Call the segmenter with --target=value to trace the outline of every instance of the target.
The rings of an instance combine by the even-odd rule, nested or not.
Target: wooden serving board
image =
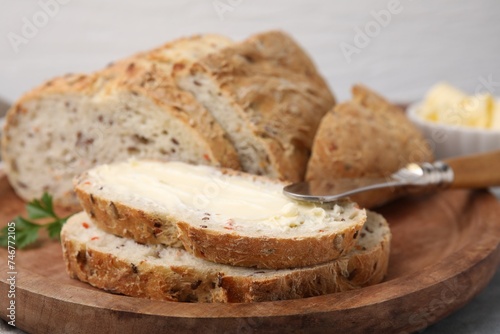
[[[351,333],[366,332],[405,333],[419,330],[441,319],[464,305],[487,285],[500,263],[500,206],[496,198],[486,191],[446,191],[435,195],[417,199],[400,200],[379,210],[389,221],[394,235],[388,276],[384,283],[358,290],[298,300],[244,304],[196,304],[152,301],[111,294],[69,278],[65,271],[61,248],[58,242],[45,240],[36,248],[16,251],[16,326],[30,333],[192,333],[247,333],[255,331],[269,333],[315,332],[320,333]],[[5,224],[14,216],[24,212],[24,203],[13,193],[4,175],[0,175],[0,223]],[[0,249],[0,300],[1,318],[8,320],[6,316],[8,286],[7,279],[7,250]]]

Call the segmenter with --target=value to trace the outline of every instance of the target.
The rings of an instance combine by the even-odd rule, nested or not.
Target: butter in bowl
[[[432,87],[423,101],[413,104],[408,109],[408,116],[413,123],[420,128],[434,152],[436,159],[442,159],[451,157],[491,151],[500,148],[500,101],[496,100],[490,93],[481,93],[473,95],[469,95],[456,88],[445,83],[440,83]]]

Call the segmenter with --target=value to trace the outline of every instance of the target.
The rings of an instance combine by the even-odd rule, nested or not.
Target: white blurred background
[[[469,0],[353,0],[349,1],[291,0],[276,1],[250,0],[202,0],[180,1],[156,0],[0,0],[0,100],[11,103],[27,90],[54,76],[70,72],[86,72],[96,70],[116,59],[157,46],[174,38],[199,33],[222,33],[239,41],[254,33],[271,29],[282,29],[293,35],[312,56],[339,100],[348,98],[350,86],[356,82],[365,83],[395,101],[409,101],[419,99],[432,84],[445,80],[471,93],[486,81],[490,81],[489,90],[500,90],[500,0]]]

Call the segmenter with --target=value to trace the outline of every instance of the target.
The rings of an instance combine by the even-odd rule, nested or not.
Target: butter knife
[[[387,177],[371,178],[340,178],[333,181],[299,182],[284,187],[283,192],[288,197],[296,200],[314,202],[330,202],[360,193],[378,189],[389,188],[402,194],[414,192],[433,191],[444,188],[483,188],[500,185],[500,151],[493,151],[487,153],[458,157],[430,163],[411,163]]]

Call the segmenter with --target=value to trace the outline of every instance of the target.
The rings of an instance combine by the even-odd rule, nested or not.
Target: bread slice
[[[338,260],[315,266],[298,269],[264,270],[236,267],[212,263],[195,257],[182,249],[153,245],[145,245],[107,233],[96,227],[85,213],[79,213],[70,218],[63,228],[61,235],[64,257],[69,275],[101,289],[130,296],[161,300],[191,302],[253,302],[292,299],[314,296],[356,289],[381,282],[386,274],[388,265],[391,235],[388,225],[382,216],[368,211],[368,219],[359,237],[355,248]]]
[[[256,35],[246,40],[201,58],[190,67],[189,71],[174,72],[180,87],[191,92],[214,116],[228,134],[238,153],[243,170],[254,174],[267,176],[284,180],[297,181],[303,179],[315,132],[323,115],[334,105],[334,99],[326,83],[316,69],[312,61],[294,40],[282,32],[269,32]]]
[[[179,162],[135,161],[98,166],[86,172],[75,181],[75,189],[84,209],[98,226],[108,232],[149,244],[158,243],[171,246],[183,246],[195,256],[219,263],[239,266],[275,269],[308,266],[332,260],[349,251],[354,245],[359,232],[366,219],[366,212],[348,200],[325,204],[299,203],[286,198],[282,193],[284,183],[253,175],[203,166],[194,166]]]
[[[376,177],[386,177],[411,162],[419,162],[432,161],[433,157],[429,146],[420,132],[406,117],[403,111],[363,85],[355,85],[352,90],[353,100],[339,104],[324,117],[316,135],[311,157],[309,161],[306,179],[311,182],[327,189],[338,179],[343,178]],[[384,189],[353,196],[353,200],[363,207],[370,208],[378,206],[396,197],[397,193],[390,189]]]
[[[10,182],[19,196],[26,200],[40,197],[44,191],[52,194],[57,205],[76,207],[78,203],[72,189],[72,178],[85,170],[99,164],[123,160],[132,157],[168,160],[180,160],[192,163],[213,165],[239,169],[239,162],[237,154],[225,133],[209,112],[196,101],[191,94],[178,89],[170,74],[172,65],[167,61],[168,55],[183,57],[179,61],[188,62],[229,44],[225,38],[199,36],[171,43],[154,52],[163,56],[161,64],[142,58],[119,62],[99,72],[88,75],[70,75],[54,79],[22,97],[8,113],[2,140],[2,156],[5,162],[5,169]]]
[[[126,58],[113,63],[109,67],[113,69],[121,69],[133,62],[136,66],[148,67],[153,65],[159,68],[170,76],[174,70],[178,72],[186,71],[192,64],[207,55],[211,53],[217,52],[224,48],[236,44],[229,38],[221,35],[213,34],[203,34],[180,38],[156,48],[138,53]]]

